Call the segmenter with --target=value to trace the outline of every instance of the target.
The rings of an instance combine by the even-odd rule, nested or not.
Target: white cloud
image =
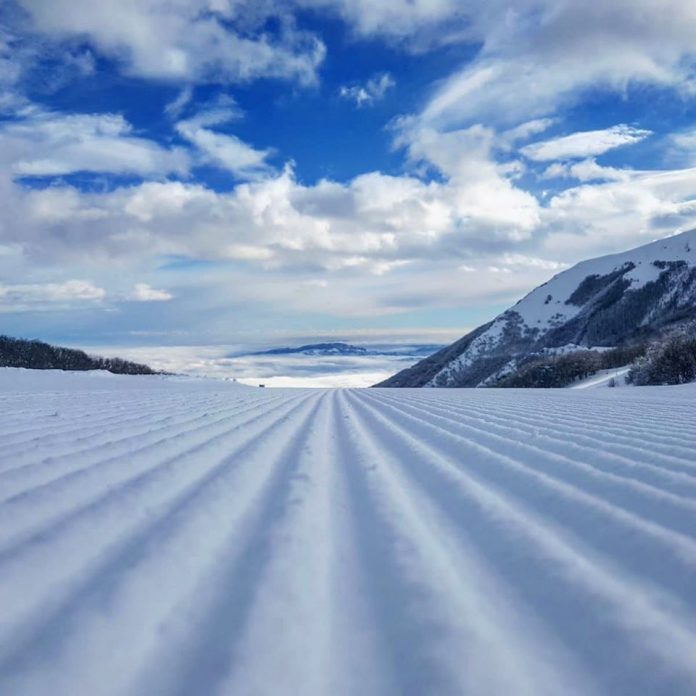
[[[99,301],[105,299],[106,291],[89,281],[77,280],[69,280],[61,283],[45,283],[0,285],[0,311],[24,311],[28,309],[50,309],[58,305],[63,306],[81,302]]]
[[[236,379],[241,383],[255,386],[260,383],[276,387],[367,387],[380,381],[417,359],[404,345],[393,343],[397,331],[388,335],[387,344],[377,346],[382,350],[398,352],[402,355],[333,356],[275,355],[238,355],[241,348],[249,349],[250,347],[224,345],[204,346],[111,347],[97,346],[81,346],[87,352],[95,354],[117,354],[124,358],[147,364],[158,370],[219,378]],[[281,345],[299,345],[315,342],[352,340],[348,335],[340,334],[336,336],[277,336],[277,343],[252,346],[252,350],[262,350]],[[459,336],[454,332],[442,337],[438,335],[433,339],[444,343],[453,340]],[[433,337],[426,334],[419,341],[432,343]]]
[[[242,119],[244,114],[233,97],[223,94],[214,99],[201,103],[197,101],[195,113],[178,123],[184,123],[191,128],[207,128],[227,124]],[[166,107],[170,116],[178,116],[193,99],[193,92],[187,88],[182,91],[177,99]]]
[[[173,295],[168,291],[154,288],[148,284],[144,283],[136,283],[129,299],[140,302],[154,302],[169,301],[173,299]]]
[[[200,120],[193,119],[177,123],[176,128],[180,135],[189,141],[198,148],[202,160],[206,161],[230,171],[241,178],[254,178],[271,172],[272,168],[265,160],[272,154],[270,150],[257,150],[233,135],[216,132],[208,128],[202,127]]]
[[[525,122],[513,128],[500,133],[497,145],[503,150],[510,150],[521,141],[523,142],[536,135],[545,131],[555,123],[557,119],[547,118],[540,118]]]
[[[479,121],[516,124],[529,118],[554,113],[561,104],[574,101],[582,91],[595,86],[622,91],[637,83],[657,84],[687,91],[694,89],[694,50],[692,38],[696,29],[696,7],[685,0],[626,0],[573,2],[569,0],[355,0],[294,0],[285,4],[244,0],[143,0],[139,2],[76,0],[18,0],[29,14],[33,28],[50,39],[83,37],[100,53],[116,58],[128,73],[191,84],[200,81],[232,82],[270,76],[297,80],[305,84],[313,82],[326,49],[316,36],[298,29],[298,20],[292,15],[299,10],[327,11],[342,17],[357,36],[392,39],[400,49],[423,50],[435,44],[466,43],[481,47],[475,59],[440,83],[422,116],[431,124],[460,127]],[[347,87],[357,100],[369,96],[370,90],[361,85]],[[269,18],[275,19],[279,30],[272,34],[264,30]]]
[[[521,153],[529,159],[536,161],[545,161],[575,159],[582,159],[602,154],[616,148],[636,143],[651,135],[651,131],[637,128],[622,124],[605,129],[599,130],[579,132],[527,145],[521,149]]]
[[[171,118],[177,118],[183,110],[191,101],[193,97],[193,90],[191,86],[187,86],[181,90],[175,99],[174,99],[166,105],[164,110],[165,114]]]
[[[63,114],[30,109],[19,119],[0,124],[0,161],[15,177],[32,176],[58,176],[78,172],[118,174],[135,174],[145,177],[162,177],[171,173],[186,174],[195,160],[226,169],[241,178],[253,178],[271,173],[273,169],[265,160],[272,154],[270,150],[257,150],[233,135],[218,132],[212,129],[240,117],[241,113],[232,100],[220,100],[192,117],[175,123],[176,131],[191,144],[192,150],[181,147],[164,147],[153,141],[136,134],[130,124],[120,114]]]
[[[0,162],[5,162],[15,176],[48,175],[60,175],[83,171],[122,174],[162,175],[172,172],[184,173],[189,165],[187,153],[180,148],[167,149],[134,134],[130,125],[119,114],[73,114],[69,115],[33,110],[23,120],[7,121],[0,126]]]
[[[501,259],[501,263],[507,267],[522,267],[537,268],[549,271],[558,271],[564,269],[568,264],[554,260],[535,257],[517,253],[505,253]]]
[[[501,256],[511,259],[551,258],[560,264],[575,259],[572,251],[565,255],[556,247],[549,255],[543,249],[561,234],[587,236],[593,229],[617,250],[632,235],[656,235],[694,219],[690,201],[696,198],[696,179],[690,170],[672,173],[638,172],[601,167],[591,160],[572,163],[554,174],[584,181],[606,182],[574,186],[541,204],[534,196],[520,189],[510,177],[514,169],[494,162],[495,133],[479,126],[446,133],[421,128],[404,131],[407,154],[416,167],[422,163],[437,168],[442,180],[425,181],[413,175],[391,176],[372,171],[345,183],[322,180],[313,185],[300,184],[289,167],[281,173],[238,185],[231,192],[216,192],[198,184],[179,182],[149,182],[104,193],[86,193],[65,185],[27,192],[13,185],[0,195],[13,203],[0,213],[0,243],[20,246],[30,257],[59,259],[119,259],[130,264],[165,254],[197,259],[236,261],[260,268],[271,274],[311,267],[337,273],[388,275],[410,263],[426,263],[449,259],[472,266],[470,260],[493,254],[501,267]],[[582,243],[603,249],[604,241],[589,238]],[[552,268],[529,261],[530,267]]]
[[[289,167],[278,175],[239,185],[231,193],[217,193],[199,185],[180,182],[150,182],[105,193],[82,193],[68,185],[23,192],[16,186],[12,194],[21,210],[22,226],[7,225],[3,242],[18,243],[32,256],[50,255],[54,258],[118,258],[135,260],[165,254],[207,259],[236,259],[270,268],[303,267],[309,264],[330,270],[359,269],[378,274],[409,260],[466,253],[472,248],[528,237],[538,219],[538,204],[532,196],[517,190],[483,159],[482,153],[470,172],[459,171],[447,182],[425,182],[413,176],[389,176],[374,172],[360,176],[345,184],[322,180],[312,187],[298,183]],[[431,148],[447,150],[447,144],[430,143]]]
[[[338,15],[349,24],[357,35],[363,37],[373,37],[377,35],[405,44],[407,48],[414,50],[424,50],[429,46],[448,43],[470,37],[470,14],[476,11],[476,2],[472,3],[465,0],[381,0],[377,2],[373,0],[295,0],[300,7],[321,8],[332,12]]]
[[[270,4],[221,0],[141,0],[137,2],[118,0],[51,0],[17,0],[27,12],[34,30],[52,39],[69,39],[77,37],[88,42],[98,51],[119,61],[126,72],[140,77],[192,82],[205,81],[238,82],[263,77],[287,78],[308,84],[315,82],[317,69],[324,57],[325,49],[321,41],[310,33],[298,31],[284,7]],[[281,22],[278,36],[272,37],[262,30],[265,19],[276,16]]]
[[[696,166],[696,128],[693,128],[674,133],[667,138],[667,148],[665,158],[672,166]]]
[[[677,146],[692,153],[696,152],[696,129],[673,134],[671,141]]]
[[[14,113],[27,106],[27,100],[21,93],[18,86],[22,73],[22,64],[25,59],[25,49],[20,48],[20,41],[5,27],[0,24],[0,115]]]
[[[605,181],[609,180],[620,181],[630,179],[634,173],[629,170],[599,165],[593,158],[582,160],[583,161],[573,163],[563,162],[556,162],[548,166],[546,170],[542,173],[543,178],[570,178],[585,182],[590,181]]]
[[[555,113],[561,106],[574,103],[585,90],[592,88],[608,89],[621,93],[638,84],[660,85],[689,93],[694,92],[694,64],[696,60],[693,38],[696,28],[696,4],[682,0],[626,0],[573,2],[569,0],[518,0],[514,3],[504,0],[471,0],[459,6],[469,21],[468,31],[463,38],[478,39],[483,46],[477,57],[441,83],[420,115],[425,122],[440,127],[452,127],[483,120],[488,123],[515,124],[527,119]]]
[[[575,260],[630,248],[672,233],[696,227],[696,168],[672,171],[638,172],[625,171],[623,178],[602,183],[587,183],[567,189],[551,199],[543,214],[545,236],[540,241],[544,253],[566,259]]]
[[[395,82],[392,76],[388,73],[383,73],[375,75],[366,82],[367,83],[348,86],[344,85],[339,88],[339,95],[343,98],[352,101],[359,107],[373,104],[377,101],[383,99],[387,91],[395,86]]]
[[[443,306],[463,308],[482,302],[506,303],[567,265],[584,257],[620,250],[696,224],[696,171],[656,172],[621,171],[621,178],[573,186],[541,203],[506,179],[481,143],[485,134],[477,131],[447,134],[422,133],[411,139],[414,157],[426,157],[442,169],[443,181],[425,182],[413,176],[387,176],[373,171],[345,183],[322,181],[310,186],[299,183],[289,168],[277,176],[237,185],[231,192],[220,193],[192,183],[152,182],[104,193],[83,193],[66,186],[28,192],[13,189],[15,208],[10,226],[5,209],[0,212],[0,243],[21,249],[34,267],[45,258],[71,269],[113,268],[114,262],[134,275],[164,255],[216,262],[203,275],[177,276],[177,316],[190,323],[217,312],[255,312],[264,305],[277,311],[372,317],[428,307]],[[141,299],[153,297],[170,279],[163,270],[153,285],[140,289]],[[111,297],[126,296],[119,284],[121,273],[103,276]],[[321,288],[321,292],[307,292],[308,287]]]
[[[396,142],[406,147],[410,158],[414,163],[422,162],[434,167],[450,181],[446,188],[454,195],[448,203],[451,224],[469,225],[476,230],[478,236],[490,235],[499,238],[503,237],[520,240],[528,237],[539,221],[539,204],[535,197],[515,186],[508,177],[517,170],[513,162],[501,166],[495,162],[493,151],[497,143],[495,134],[492,130],[479,125],[443,133],[431,128],[403,121]]]

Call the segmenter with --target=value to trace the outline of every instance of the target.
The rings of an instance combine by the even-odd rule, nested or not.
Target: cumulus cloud
[[[579,132],[568,135],[530,144],[521,149],[521,153],[529,159],[536,161],[545,161],[575,159],[582,159],[600,155],[616,148],[636,143],[651,135],[651,131],[637,128],[626,125],[618,125],[607,129]]]
[[[388,73],[382,73],[374,76],[365,83],[348,86],[344,85],[340,87],[339,94],[342,98],[352,101],[359,107],[370,105],[384,98],[386,92],[396,84],[392,76]]]
[[[585,183],[569,188],[550,199],[543,219],[548,233],[540,244],[545,253],[575,260],[638,246],[663,236],[696,227],[696,168],[670,171],[624,172],[623,178],[597,183]]]
[[[477,302],[508,302],[568,263],[587,256],[632,246],[696,222],[696,175],[690,169],[677,172],[637,172],[599,167],[592,159],[563,164],[562,175],[582,182],[542,200],[516,184],[516,162],[498,160],[499,139],[494,129],[477,126],[445,132],[424,126],[416,119],[399,123],[396,133],[414,173],[395,176],[372,171],[345,182],[322,180],[310,185],[299,182],[291,166],[219,193],[198,183],[182,181],[148,181],[103,192],[83,191],[65,184],[31,190],[0,176],[0,245],[19,250],[30,265],[84,269],[103,268],[150,269],[164,256],[216,264],[187,287],[185,282],[175,298],[160,287],[169,281],[164,273],[155,283],[120,289],[118,277],[105,278],[110,297],[150,302],[167,300],[177,303],[177,314],[194,326],[202,310],[230,311],[228,298],[234,298],[239,313],[258,307],[349,316],[377,316],[438,306],[465,307]],[[216,122],[205,110],[191,117],[199,129],[212,131]],[[422,167],[436,170],[437,177],[421,177]],[[21,306],[29,306],[26,286]],[[320,293],[306,291],[310,287],[321,287]]]
[[[168,291],[154,288],[148,284],[144,283],[136,283],[131,294],[130,299],[139,302],[158,302],[173,300],[173,295]]]
[[[454,215],[449,221],[462,230],[468,228],[478,237],[506,238],[510,240],[525,239],[539,223],[539,203],[534,196],[515,186],[510,177],[516,170],[516,162],[497,163],[494,154],[497,141],[495,131],[480,125],[444,133],[432,128],[419,126],[418,122],[402,121],[396,143],[406,148],[410,161],[417,163],[423,163],[434,168],[448,179],[447,190],[453,194],[448,207]]]
[[[443,136],[430,132],[411,142],[410,157],[427,160],[447,175],[443,181],[427,181],[413,175],[391,176],[372,171],[344,183],[322,180],[311,186],[298,182],[290,166],[280,173],[238,185],[231,192],[216,192],[199,184],[176,181],[147,182],[103,193],[82,191],[67,185],[25,191],[14,183],[7,192],[16,210],[0,212],[3,242],[21,244],[25,253],[36,259],[140,259],[166,254],[202,259],[226,259],[252,263],[267,269],[313,267],[333,271],[344,269],[380,274],[416,259],[469,255],[478,249],[493,248],[528,237],[538,223],[539,205],[534,197],[514,187],[488,156],[488,151],[472,133],[462,132]],[[22,225],[9,224],[20,218]]]
[[[425,133],[412,155],[429,156],[449,177],[443,181],[425,181],[413,176],[389,176],[375,172],[341,183],[325,180],[309,186],[297,181],[290,167],[278,175],[236,186],[231,192],[215,192],[200,185],[180,182],[149,182],[105,193],[84,193],[67,186],[19,193],[21,226],[4,224],[3,243],[20,245],[27,255],[93,263],[115,259],[132,263],[163,255],[214,261],[237,262],[263,270],[256,283],[269,283],[269,278],[291,272],[301,275],[310,271],[361,276],[387,277],[398,272],[417,274],[413,264],[445,262],[472,265],[471,260],[496,257],[496,267],[526,265],[538,271],[555,269],[547,263],[565,263],[602,249],[612,250],[650,239],[696,220],[696,176],[691,169],[678,172],[622,172],[622,177],[599,184],[582,184],[558,193],[543,204],[519,188],[468,142],[469,132],[444,141]],[[457,151],[469,165],[458,166]]]

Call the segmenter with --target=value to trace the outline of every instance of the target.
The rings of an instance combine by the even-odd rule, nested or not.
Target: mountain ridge
[[[343,342],[323,342],[325,343],[308,344],[295,347],[281,347],[241,354],[246,356],[310,355],[325,356],[392,356],[396,357],[422,354],[427,355],[430,350],[442,348],[440,346],[429,344],[405,344],[401,350],[382,350],[375,348],[368,348]]]

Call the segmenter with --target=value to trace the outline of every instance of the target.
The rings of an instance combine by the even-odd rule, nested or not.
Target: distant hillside
[[[304,345],[296,347],[282,347],[251,353],[249,355],[290,355],[294,354],[315,355],[367,355],[369,351],[365,348],[340,342],[333,343],[321,343]]]
[[[127,361],[119,358],[106,358],[91,356],[80,350],[53,346],[37,340],[18,339],[0,335],[0,367],[9,367],[46,370],[51,369],[78,371],[103,370],[118,374],[147,375],[157,372],[145,365]]]
[[[343,342],[309,344],[295,347],[280,347],[246,354],[244,355],[257,356],[303,355],[312,356],[385,356],[402,357],[428,355],[442,347],[438,345],[424,344],[383,347],[378,346],[366,347],[354,345]],[[235,355],[231,357],[239,357]]]
[[[531,361],[539,359],[548,362],[550,357],[590,349],[634,346],[654,341],[685,321],[696,318],[696,229],[622,253],[585,261],[559,274],[527,295],[514,306],[453,344],[377,385],[383,387],[459,387],[498,386],[504,379],[507,385],[525,382],[558,365],[570,366],[570,360],[530,365]],[[579,364],[572,368],[583,374],[584,366]]]

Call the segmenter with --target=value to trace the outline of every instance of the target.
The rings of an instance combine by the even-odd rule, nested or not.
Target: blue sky
[[[696,5],[685,0],[575,1],[566,0],[290,0],[283,2],[232,0],[8,0],[0,6],[0,311],[4,332],[74,344],[148,350],[224,346],[328,339],[444,342],[485,321],[556,272],[581,259],[634,246],[695,226],[696,212]]]

